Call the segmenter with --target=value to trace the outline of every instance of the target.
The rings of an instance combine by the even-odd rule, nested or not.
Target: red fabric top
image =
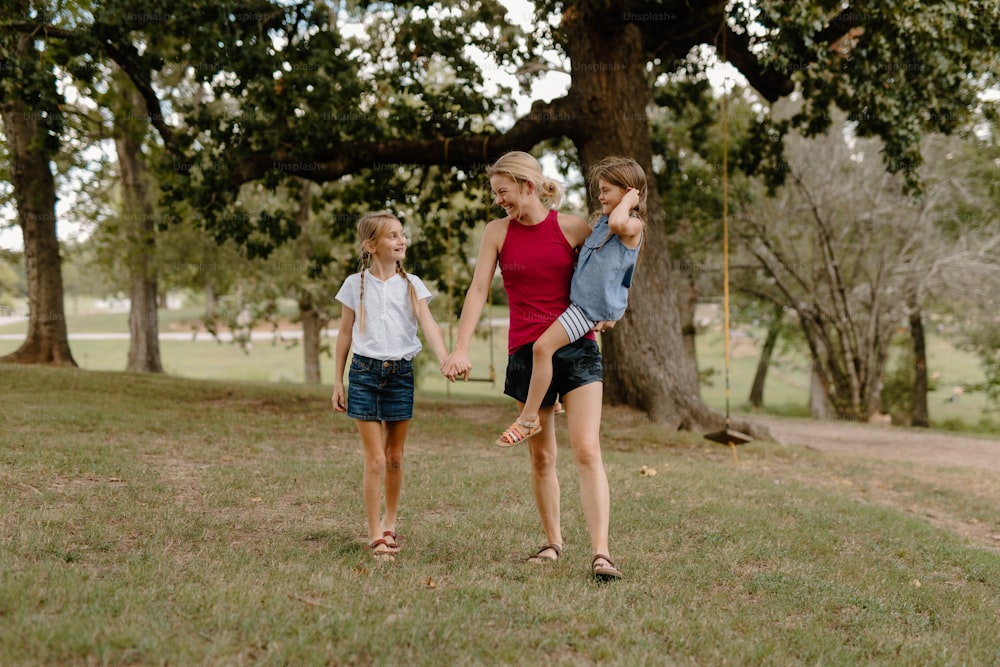
[[[510,309],[510,322],[508,340],[508,354],[512,353],[524,345],[535,342],[570,304],[569,294],[576,256],[575,251],[565,237],[559,225],[557,211],[553,210],[538,224],[525,225],[512,218],[499,255],[499,263]],[[586,337],[594,340],[595,335],[591,332]]]

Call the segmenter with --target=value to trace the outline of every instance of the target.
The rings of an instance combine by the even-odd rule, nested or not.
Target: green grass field
[[[588,577],[589,552],[571,456],[560,428],[564,556],[555,565],[531,566],[523,561],[543,540],[530,488],[527,448],[501,449],[489,444],[513,412],[508,400],[420,393],[404,459],[405,483],[398,531],[407,537],[395,563],[376,563],[364,549],[365,523],[360,491],[362,459],[354,422],[329,410],[327,388],[6,365],[1,367],[4,409],[0,413],[0,665],[40,665],[892,665],[913,666],[994,665],[1000,655],[1000,554],[995,545],[975,543],[936,524],[979,524],[1000,535],[996,473],[827,456],[808,448],[757,441],[741,447],[738,461],[727,450],[690,434],[666,432],[628,409],[608,408],[602,426],[602,444],[612,492],[612,555],[627,577],[603,586]]]
[[[302,349],[296,341],[255,341],[249,353],[232,344],[215,342],[202,333],[199,340],[161,340],[161,358],[167,373],[183,377],[302,384],[304,377]],[[958,402],[947,402],[953,386],[982,382],[983,376],[976,357],[956,349],[938,336],[929,337],[930,370],[942,373],[928,400],[934,427],[961,430],[995,431],[1000,418],[990,407],[983,395],[968,393]],[[448,392],[457,396],[501,397],[506,363],[506,329],[497,326],[491,343],[485,334],[475,338],[472,353],[476,382],[449,384],[436,372],[436,363],[429,351],[420,355],[422,390]],[[124,334],[128,332],[127,314],[85,314],[88,303],[80,305],[81,314],[69,313],[67,322],[74,356],[81,369],[119,371],[126,365],[128,340],[107,341],[73,338],[82,334],[112,333]],[[774,360],[766,388],[764,412],[778,414],[808,416],[808,379],[805,359],[787,353]],[[701,394],[706,403],[720,410],[724,409],[723,347],[720,332],[709,330],[698,336],[699,365],[703,371],[712,368],[714,372]],[[735,347],[731,362],[732,411],[749,412],[748,396],[757,362],[755,349]],[[160,333],[188,334],[201,311],[191,308],[160,311]],[[321,370],[324,384],[333,385],[333,359],[326,357]],[[0,334],[24,333],[24,321],[0,326]],[[20,340],[0,340],[0,356],[17,348]],[[764,336],[763,330],[748,330],[759,342]],[[498,307],[493,315],[504,318],[506,311]],[[491,366],[496,382],[489,382]]]

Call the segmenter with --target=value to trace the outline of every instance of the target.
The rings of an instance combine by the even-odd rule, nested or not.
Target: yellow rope
[[[730,311],[729,288],[729,245],[728,222],[728,112],[727,108],[728,88],[728,74],[724,82],[724,89],[721,103],[722,117],[721,121],[723,141],[722,160],[723,200],[723,317],[724,353],[725,409],[725,428],[728,433],[731,424],[730,409],[731,386],[730,379]],[[722,61],[726,63],[726,28],[724,23],[722,30]],[[738,461],[737,449],[730,438],[729,442],[734,459]]]
[[[448,350],[454,350],[453,333],[454,318],[453,309],[453,286],[452,239],[451,220],[449,215],[446,226],[446,271],[447,293],[446,305],[448,314]],[[451,182],[451,171],[448,165],[448,153],[450,138],[444,138],[444,158],[445,168],[448,173],[448,182],[446,208],[450,212]],[[451,392],[451,382],[445,382],[446,396],[450,398]]]

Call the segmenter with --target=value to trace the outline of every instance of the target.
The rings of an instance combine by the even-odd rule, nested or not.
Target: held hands
[[[440,369],[443,375],[453,382],[459,377],[467,381],[472,366],[467,353],[461,353],[456,351],[449,356],[442,365]]]

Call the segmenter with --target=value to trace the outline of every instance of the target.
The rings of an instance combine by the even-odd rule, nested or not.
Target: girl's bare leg
[[[385,513],[381,523],[381,530],[379,537],[386,531],[395,533],[395,529],[403,479],[402,465],[404,445],[410,420],[387,422],[386,427],[384,451],[385,455]]]
[[[571,342],[564,328],[559,322],[555,320],[533,345],[533,361],[532,372],[527,396],[519,417],[519,421],[530,423],[537,423],[539,418],[539,411],[545,395],[551,383],[553,374],[553,355],[561,348]]]
[[[382,423],[377,421],[366,421],[358,420],[357,424],[364,448],[365,458],[363,481],[363,494],[368,526],[368,544],[382,538],[381,521],[381,515],[383,484],[386,468],[386,451]]]

